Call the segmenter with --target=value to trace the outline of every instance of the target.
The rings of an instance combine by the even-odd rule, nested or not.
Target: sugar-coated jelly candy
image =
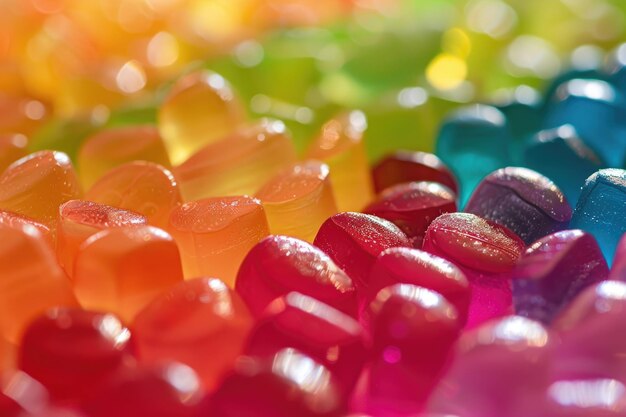
[[[22,134],[0,134],[0,173],[17,160],[27,155],[27,146],[28,142],[27,137]]]
[[[459,183],[460,188],[459,199],[462,208],[477,184],[487,175],[495,170],[509,165],[508,145],[511,140],[505,116],[494,107],[482,105],[475,105],[462,108],[447,118],[442,125],[437,139],[436,150],[437,155],[452,169]]]
[[[601,251],[593,236],[580,230],[564,230],[547,236],[532,244],[522,256],[512,274],[513,292],[513,297],[516,314],[524,316],[547,324],[551,322],[555,315],[585,288],[607,278],[608,268]]]
[[[529,141],[523,155],[523,165],[544,175],[550,179],[561,189],[567,200],[573,204],[578,200],[582,187],[587,177],[605,166],[599,156],[580,139],[574,127],[570,125],[564,125],[559,127],[540,131]]]
[[[11,227],[21,227],[27,225],[35,227],[41,235],[44,240],[54,249],[55,245],[50,229],[42,223],[26,216],[20,215],[20,214],[2,210],[0,210],[0,225],[5,225]]]
[[[483,218],[505,226],[518,235],[527,245],[544,236],[567,227],[572,215],[572,209],[562,193],[556,185],[547,178],[536,172],[525,168],[513,167],[496,170],[481,181],[472,194],[465,208],[466,212],[475,214]]]
[[[71,199],[80,198],[82,192],[76,174],[68,156],[62,152],[48,151],[40,151],[29,155],[11,164],[0,176],[0,209],[11,211],[28,216],[48,226],[52,232],[56,233],[56,223],[58,216],[58,207],[63,203]]]
[[[167,229],[175,239],[180,249],[185,278],[205,276],[219,277],[232,288],[241,262],[252,247],[269,234],[268,224],[263,207],[259,200],[246,196],[211,198],[185,203],[172,211]]]
[[[296,152],[290,137],[282,121],[263,119],[239,129],[226,138],[201,148],[182,164],[173,170],[178,181],[185,201],[197,200],[201,198],[234,195],[253,194],[264,184],[279,172],[297,161]]]
[[[101,177],[84,195],[87,200],[136,212],[145,215],[151,225],[161,228],[166,228],[171,211],[183,201],[177,182],[172,173],[161,165],[142,161],[134,161],[112,169]]]
[[[400,184],[391,187],[383,191],[376,200],[365,208],[363,212],[391,221],[405,233],[415,247],[419,249],[422,245],[423,237],[430,222],[443,213],[457,212],[456,195],[446,187],[434,182],[419,181]]]
[[[466,277],[461,270],[449,261],[421,250],[405,248],[392,248],[381,252],[371,270],[369,286],[366,292],[364,307],[369,305],[383,288],[397,284],[411,284],[431,290],[440,294],[455,307],[460,325],[464,325],[467,319],[468,309],[470,301],[470,287]]]
[[[339,211],[359,211],[369,203],[373,196],[373,187],[363,140],[364,133],[367,127],[367,122],[364,114],[359,111],[352,111],[341,115],[327,122],[323,127],[318,137],[313,140],[306,153],[307,158],[316,159],[327,163],[330,168],[330,176],[337,205]]]
[[[626,385],[619,380],[607,378],[590,378],[588,379],[563,379],[552,382],[546,390],[547,403],[543,414],[533,414],[539,417],[613,417],[626,415]]]
[[[437,182],[449,188],[456,194],[458,191],[458,186],[453,174],[449,169],[436,155],[426,152],[399,150],[385,157],[381,160],[372,168],[373,181],[376,194],[391,186],[407,182],[422,181]]]
[[[158,121],[159,130],[166,144],[172,163],[176,165],[181,163],[203,146],[220,139],[230,133],[244,121],[245,111],[237,99],[228,82],[218,74],[208,71],[197,71],[182,77],[176,82],[159,110]]]
[[[253,315],[260,316],[274,299],[295,291],[314,298],[353,317],[357,317],[357,301],[355,287],[351,278],[335,264],[333,260],[321,250],[305,241],[285,236],[268,236],[250,250],[241,264],[237,277],[235,287],[250,309]]]
[[[626,234],[624,234],[621,239],[617,247],[609,276],[609,279],[615,280],[626,281]]]
[[[424,288],[408,284],[397,284],[380,291],[370,307],[372,311],[370,324],[373,340],[372,356],[366,375],[366,382],[362,392],[357,392],[358,407],[375,415],[409,415],[422,410],[429,395],[437,384],[450,356],[451,349],[463,326],[458,322],[455,307],[439,294]]]
[[[144,363],[158,363],[168,359],[184,363],[194,369],[206,389],[212,389],[227,370],[232,367],[235,360],[242,350],[244,342],[252,325],[252,319],[245,305],[238,295],[217,278],[198,278],[180,283],[155,299],[137,315],[132,325],[132,330],[139,360]]]
[[[142,215],[127,210],[83,200],[71,200],[59,206],[59,219],[57,225],[57,242],[56,247],[59,264],[63,267],[70,277],[73,275],[74,261],[80,246],[88,237],[104,229],[116,227],[140,225],[147,223],[147,219]]]
[[[544,128],[554,128],[566,124],[572,124],[585,143],[596,152],[611,166],[622,166],[626,153],[626,141],[623,137],[623,120],[625,112],[623,98],[619,92],[607,82],[599,80],[574,79],[559,86],[553,101],[549,104],[544,123]]]
[[[98,389],[100,384],[124,367],[133,364],[130,332],[114,315],[68,308],[53,308],[32,322],[25,331],[19,351],[19,367],[46,387],[53,398],[62,401],[74,402],[82,400]]]
[[[429,400],[428,411],[446,414],[454,414],[460,417],[522,417],[535,416],[535,408],[544,402],[544,390],[547,383],[547,372],[550,354],[555,343],[554,338],[540,323],[518,316],[511,316],[495,320],[462,335],[457,345],[455,360]],[[517,389],[514,385],[522,380],[525,388]]]
[[[296,292],[292,292],[275,300],[269,305],[265,314],[259,318],[246,343],[245,354],[250,356],[270,358],[284,348],[294,348],[310,357],[326,367],[333,375],[341,390],[347,393],[351,392],[355,384],[367,357],[367,344],[363,330],[356,320],[322,302],[308,296]]]
[[[47,390],[40,383],[24,372],[19,370],[6,372],[0,375],[0,415],[4,417],[33,417],[46,408],[49,398]]]
[[[575,209],[570,227],[584,230],[592,234],[597,240],[609,264],[611,264],[619,240],[626,231],[626,217],[624,213],[626,206],[626,170],[618,169],[603,169],[589,177],[586,181]]]
[[[368,286],[369,276],[371,268],[377,257],[383,250],[394,247],[411,247],[411,243],[404,233],[391,222],[372,215],[352,212],[337,213],[325,221],[319,230],[313,243],[330,256],[335,262],[340,267],[349,275],[358,290],[365,290]]]
[[[17,343],[25,326],[34,318],[48,309],[55,306],[76,306],[76,300],[72,292],[70,283],[57,262],[53,251],[40,233],[33,225],[0,225],[0,239],[3,243],[0,247],[0,331],[10,342]]]
[[[139,311],[159,294],[183,279],[179,251],[172,237],[163,230],[150,226],[134,226],[105,229],[89,237],[80,247],[76,257],[73,280],[75,293],[82,306],[88,309],[114,312],[126,322],[130,322]]]
[[[626,341],[621,337],[626,309],[626,283],[618,281],[604,281],[586,289],[556,318],[552,326],[559,334],[562,341],[554,358],[553,371],[556,378],[615,378],[625,383],[626,361],[624,354],[626,347]]]
[[[109,170],[123,164],[137,160],[149,161],[169,168],[170,164],[167,152],[157,129],[151,126],[135,125],[103,130],[85,139],[79,151],[77,161],[81,182],[87,189]]]
[[[197,406],[201,398],[201,385],[194,371],[185,365],[179,363],[171,362],[152,367],[132,369],[119,373],[102,386],[82,405],[81,409],[87,417],[136,417],[140,416],[163,417],[196,417]]]
[[[471,299],[469,308],[468,325],[475,326],[491,318],[501,316],[512,312],[511,272],[525,249],[524,243],[512,232],[504,227],[469,213],[453,213],[442,215],[433,221],[427,231],[424,241],[423,250],[447,259],[459,267],[469,280],[471,289]]]
[[[329,169],[327,165],[316,161],[309,161],[296,164],[279,173],[271,179],[254,195],[261,200],[265,209],[271,233],[292,236],[312,242],[318,229],[327,218],[337,213],[337,209],[329,177]]]
[[[220,387],[207,398],[201,408],[200,417],[340,417],[345,409],[344,401],[329,370],[311,358],[292,348],[288,348],[280,351],[270,359],[243,357],[239,360],[232,373],[224,379]]]

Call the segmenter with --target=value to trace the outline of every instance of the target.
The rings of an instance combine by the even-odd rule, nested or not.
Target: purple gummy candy
[[[621,239],[616,250],[612,266],[609,277],[609,279],[615,280],[626,281],[626,234],[624,234]]]

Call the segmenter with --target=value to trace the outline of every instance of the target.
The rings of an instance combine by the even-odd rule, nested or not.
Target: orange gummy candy
[[[337,210],[329,177],[329,169],[326,164],[316,161],[299,163],[279,173],[267,183],[256,195],[262,202],[264,206],[272,234],[287,235],[312,242],[321,224],[328,218],[337,212]]]
[[[178,185],[172,173],[160,165],[148,162],[137,161],[122,165],[113,169],[100,178],[85,194],[86,199],[96,202],[136,212],[146,216],[149,224],[161,228],[166,228],[171,210],[182,202]]]
[[[193,368],[204,383],[204,389],[213,389],[225,371],[231,368],[242,350],[244,342],[252,325],[252,318],[240,296],[218,279],[210,278],[198,278],[179,284],[156,299],[137,315],[131,328],[139,360],[149,364],[161,362],[165,360],[175,360],[186,364]]]
[[[20,215],[20,214],[7,211],[0,210],[0,225],[10,226],[15,227],[20,227],[25,225],[29,225],[35,227],[40,233],[45,242],[49,244],[50,248],[54,249],[55,245],[50,229],[45,225],[37,221],[26,216]]]
[[[93,235],[82,244],[77,254],[74,265],[74,291],[81,305],[86,309],[113,312],[127,322],[131,321],[137,313],[160,293],[183,279],[178,248],[170,235],[163,230],[150,226],[136,226],[106,229]]]
[[[245,111],[226,80],[218,74],[208,71],[197,71],[183,77],[176,82],[160,109],[158,116],[158,126],[169,152],[172,163],[176,165],[183,162],[200,148],[229,134],[244,121]]]
[[[238,131],[231,136],[203,148],[174,170],[175,176],[179,180],[182,194],[185,201],[191,201],[209,197],[253,194],[268,180],[282,169],[296,162],[296,151],[283,123],[279,121],[263,119]]]
[[[71,278],[73,276],[74,260],[81,244],[90,236],[102,230],[115,227],[132,226],[147,224],[147,219],[143,215],[130,211],[93,202],[81,200],[70,200],[59,207],[59,220],[57,226],[57,257],[60,264]]]
[[[10,341],[16,344],[20,339],[21,333],[34,317],[55,306],[77,306],[76,300],[72,292],[70,282],[57,263],[53,252],[37,228],[27,224],[16,224],[12,225],[2,224],[0,228],[0,282],[0,333]]]
[[[110,129],[99,132],[87,138],[81,147],[78,154],[78,165],[80,178],[84,187],[89,187],[110,169],[125,163],[138,160],[154,162],[168,168],[170,167],[170,161],[164,144],[157,129],[151,126],[128,126],[119,128]]]
[[[263,207],[259,200],[246,196],[235,196],[231,197],[212,198],[185,203],[172,211],[168,230],[176,240],[180,249],[184,272],[187,279],[202,276],[218,277],[233,288],[238,269],[244,257],[253,246],[269,234],[268,224]]]
[[[19,134],[0,134],[0,172],[4,171],[7,167],[17,160],[27,155],[28,153],[26,149],[27,143],[28,142],[26,136]]]
[[[59,206],[68,200],[80,198],[82,192],[75,172],[69,158],[65,153],[53,151],[40,151],[29,155],[11,164],[0,176],[0,208],[28,216],[42,223],[51,229],[51,233],[55,233]]]
[[[327,163],[330,168],[330,176],[337,205],[340,212],[349,211],[360,211],[371,201],[374,195],[371,176],[363,140],[363,136],[367,126],[365,115],[359,111],[353,111],[328,121],[322,128],[321,133],[310,146],[307,152],[307,158],[317,159]]]

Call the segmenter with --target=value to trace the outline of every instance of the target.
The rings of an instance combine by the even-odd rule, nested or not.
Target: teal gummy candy
[[[575,79],[561,85],[558,89],[553,101],[548,109],[544,124],[544,128],[554,128],[566,124],[572,124],[584,142],[603,158],[610,167],[621,167],[626,153],[626,132],[624,122],[626,115],[622,96],[612,85],[604,81]]]
[[[586,179],[598,170],[606,167],[606,165],[597,154],[583,143],[573,126],[565,125],[558,128],[540,131],[531,139],[523,153],[523,165],[544,175],[552,180],[564,194],[568,201],[574,204],[578,201],[581,191]]]
[[[584,186],[574,213],[570,227],[584,230],[594,235],[607,261],[611,263],[619,240],[626,231],[626,170],[612,168],[598,171],[588,178]]]
[[[510,165],[508,147],[512,139],[507,124],[506,118],[503,113],[494,107],[485,105],[474,105],[461,108],[448,117],[442,125],[437,138],[436,153],[454,172],[459,182],[460,187],[459,200],[462,208],[474,189],[482,179],[490,173],[500,168]]]

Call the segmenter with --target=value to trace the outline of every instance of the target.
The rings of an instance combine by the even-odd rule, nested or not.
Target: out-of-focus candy
[[[615,280],[626,281],[626,234],[622,236],[622,237],[617,247],[609,276],[609,279]]]
[[[578,136],[574,128],[570,125],[565,125],[560,127],[539,132],[528,144],[524,152],[523,165],[544,175],[553,181],[563,192],[568,201],[574,203],[578,200],[582,187],[587,177],[605,166],[601,160]]]
[[[236,195],[253,194],[276,174],[296,162],[296,152],[290,137],[286,131],[283,122],[264,119],[239,129],[231,135],[219,141],[202,148],[173,171],[179,183],[184,200],[191,201],[209,197]]]
[[[421,181],[399,184],[391,187],[383,191],[376,200],[365,208],[363,212],[391,221],[404,232],[416,248],[421,248],[424,235],[428,226],[435,218],[444,213],[457,212],[456,197],[448,188],[437,183]]]
[[[516,313],[547,324],[551,322],[554,316],[586,287],[603,280],[607,277],[609,271],[601,251],[592,235],[585,233],[580,230],[565,230],[547,236],[532,244],[522,256],[513,272],[513,296]]]
[[[367,126],[365,115],[359,111],[352,111],[329,121],[323,126],[320,134],[311,144],[306,154],[307,158],[320,160],[328,164],[336,202],[339,211],[360,211],[370,202],[373,196],[373,187],[363,140],[363,136]]]
[[[255,316],[259,317],[273,300],[294,291],[312,297],[353,317],[357,317],[357,302],[355,288],[351,279],[335,263],[331,258],[315,246],[295,238],[284,236],[271,236],[264,239],[250,250],[241,264],[236,281],[236,289]]]
[[[335,215],[326,220],[319,230],[313,243],[331,257],[350,277],[353,281],[357,290],[365,290],[368,286],[370,270],[377,257],[383,250],[394,247],[411,247],[411,243],[403,232],[391,222],[371,215],[351,212],[343,212]]]
[[[524,168],[510,167],[495,171],[482,180],[473,193],[465,207],[465,211],[507,227],[518,235],[527,245],[544,236],[567,227],[572,215],[572,210],[562,193],[554,183],[547,178],[535,172]]]
[[[455,308],[439,294],[424,288],[408,284],[397,284],[380,291],[376,299],[370,307],[372,311],[370,326],[373,336],[372,358],[367,373],[367,380],[363,392],[357,394],[356,401],[360,403],[357,407],[376,415],[409,415],[422,410],[430,394],[435,387],[449,358],[450,351],[461,330],[461,326]]]
[[[78,155],[78,165],[80,177],[84,187],[88,188],[109,170],[119,165],[137,160],[153,162],[169,168],[170,164],[167,152],[157,129],[151,126],[129,126],[104,130],[99,132],[87,138],[80,148]]]
[[[269,305],[266,312],[258,321],[251,333],[246,344],[245,354],[250,356],[270,358],[284,348],[294,348],[310,357],[326,367],[332,373],[340,387],[346,394],[351,393],[367,357],[366,343],[362,328],[357,321],[341,312],[311,297],[295,292],[291,292],[285,296],[277,299]]]
[[[296,164],[284,171],[280,172],[267,183],[255,194],[261,200],[265,209],[271,233],[287,235],[313,242],[314,237],[322,223],[329,217],[335,214],[337,210],[329,177],[329,169],[327,165],[316,161],[310,161]]]
[[[73,280],[75,293],[82,306],[88,309],[113,312],[118,315],[126,322],[130,322],[137,313],[160,293],[183,280],[179,251],[172,237],[162,230],[151,226],[134,226],[106,229],[93,235],[82,244],[76,257]]]
[[[67,155],[61,152],[47,151],[41,151],[29,155],[13,163],[0,176],[0,208],[28,216],[48,226],[52,233],[56,233],[56,224],[58,216],[58,209],[61,204],[72,199],[80,198],[82,192],[75,172]]]
[[[30,417],[44,410],[47,406],[49,397],[47,391],[41,384],[25,373],[21,371],[10,371],[0,375],[0,414],[4,417]]]
[[[452,114],[442,125],[437,140],[436,153],[454,172],[460,187],[459,201],[462,208],[476,186],[485,176],[497,169],[509,165],[508,146],[511,138],[504,115],[494,107],[482,105],[476,105],[465,107]]]
[[[101,177],[84,195],[87,200],[116,207],[143,214],[151,225],[161,228],[166,228],[171,212],[182,200],[177,182],[172,173],[160,165],[148,162],[136,161],[119,166],[111,170]]]
[[[148,368],[131,369],[117,375],[93,394],[91,398],[83,404],[81,408],[88,417],[109,417],[113,415],[120,417],[135,417],[142,416],[165,417],[195,417],[201,396],[200,382],[192,369],[182,364],[176,363],[168,363],[156,367]]]
[[[535,413],[537,407],[544,403],[544,392],[547,382],[548,359],[554,343],[553,338],[540,323],[518,316],[512,316],[489,322],[478,328],[464,334],[458,342],[457,355],[450,369],[440,383],[429,401],[428,411],[445,414],[449,413],[464,417],[525,417],[539,415]],[[512,387],[516,381],[525,381],[523,390]]]
[[[26,149],[28,141],[25,135],[19,134],[0,134],[0,173],[6,169],[10,165],[17,160],[27,155],[27,149]]]
[[[207,417],[340,417],[345,409],[345,404],[329,370],[309,357],[294,349],[289,348],[282,350],[268,360],[242,357],[233,371],[203,405],[200,416]]]
[[[173,164],[178,165],[201,148],[210,143],[223,138],[237,128],[244,120],[245,112],[228,83],[224,78],[217,74],[209,71],[199,71],[184,76],[178,80],[169,93],[160,109],[158,119],[159,130],[168,149],[170,158]]]
[[[512,312],[511,272],[525,249],[524,243],[512,232],[504,227],[469,213],[453,213],[442,215],[433,221],[427,231],[424,241],[423,250],[447,259],[459,267],[470,282],[471,290],[471,299],[469,310],[468,325],[473,327],[491,318],[501,316]]]
[[[56,250],[59,263],[71,277],[73,276],[74,260],[81,244],[90,236],[104,229],[118,227],[147,224],[147,219],[140,214],[129,211],[84,200],[70,200],[59,207],[59,220],[57,226],[57,239]]]
[[[462,271],[449,261],[421,250],[405,248],[392,248],[384,251],[379,255],[371,270],[369,286],[363,307],[368,306],[383,288],[399,284],[409,284],[425,288],[441,294],[450,303],[455,307],[460,325],[464,325],[467,319],[468,309],[470,301],[470,285]]]
[[[139,360],[145,363],[157,363],[167,360],[175,360],[188,365],[194,369],[203,383],[205,389],[213,389],[224,373],[231,368],[235,360],[242,350],[244,341],[252,325],[252,321],[246,307],[237,294],[218,279],[199,278],[181,283],[154,300],[136,316],[132,326],[133,335]]]
[[[620,380],[605,378],[595,379],[565,379],[554,381],[546,390],[548,400],[544,414],[533,414],[542,417],[613,417],[626,415],[626,386]]]
[[[46,225],[28,217],[15,213],[7,211],[0,210],[0,225],[5,225],[11,227],[21,227],[28,225],[35,227],[41,235],[44,240],[49,244],[52,249],[54,249],[55,245],[50,229]]]
[[[453,174],[448,168],[436,155],[424,152],[399,150],[393,153],[380,160],[372,169],[373,180],[375,192],[379,193],[385,189],[394,185],[407,182],[422,181],[437,182],[449,188],[456,194],[458,191],[458,186]]]
[[[66,308],[54,308],[31,323],[26,330],[22,339],[19,354],[19,365],[21,369],[42,383],[56,400],[71,402],[81,400],[95,392],[100,384],[124,367],[133,363],[129,330],[113,315]]]
[[[246,196],[211,198],[185,203],[172,211],[169,222],[168,230],[176,240],[180,250],[185,278],[204,276],[219,277],[232,288],[240,265],[249,250],[269,233],[268,225],[263,207],[259,200]]]
[[[17,343],[26,325],[37,316],[53,306],[75,306],[76,302],[69,281],[56,261],[54,253],[41,234],[34,226],[26,224],[12,226],[4,225],[0,226],[0,239],[3,243],[0,248],[0,331],[10,342]]]
[[[605,169],[599,171],[588,178],[578,201],[571,223],[571,227],[584,230],[592,234],[597,240],[609,264],[611,264],[619,240],[626,231],[626,217],[623,212],[626,207],[626,170],[616,169]]]

